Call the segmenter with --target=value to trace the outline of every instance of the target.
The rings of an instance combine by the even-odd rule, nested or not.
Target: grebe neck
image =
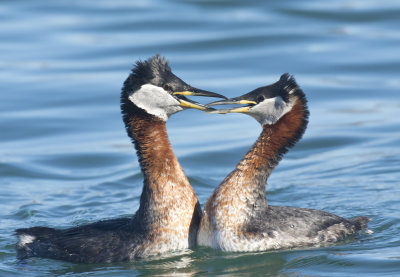
[[[177,159],[173,151],[167,135],[166,122],[152,115],[147,114],[144,110],[130,104],[129,113],[123,112],[124,116],[124,120],[128,134],[131,137],[136,149],[144,179],[143,189],[140,200],[140,206],[135,216],[140,222],[141,227],[145,229],[152,229],[157,228],[172,229],[181,228],[183,221],[188,221],[195,220],[196,214],[200,208],[197,197]]]
[[[235,194],[241,191],[250,193],[247,197],[257,197],[258,201],[264,200],[266,205],[265,190],[266,182],[273,169],[277,166],[279,162],[287,151],[291,147],[300,139],[304,132],[308,121],[308,112],[305,99],[301,98],[297,98],[291,110],[280,119],[276,124],[270,125],[263,125],[261,133],[254,145],[245,155],[236,167],[234,171],[229,174],[221,184],[220,187],[229,187]]]

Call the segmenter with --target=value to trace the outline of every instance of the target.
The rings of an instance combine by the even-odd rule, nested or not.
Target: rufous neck
[[[179,163],[173,151],[168,138],[165,121],[161,120],[154,116],[139,114],[135,114],[131,116],[128,125],[128,132],[132,138],[139,158],[139,162],[144,176],[145,184],[151,185],[162,186],[168,182],[172,182],[176,184],[188,185],[189,184]]]
[[[287,151],[289,147],[293,146],[302,135],[306,126],[308,113],[304,102],[298,99],[291,110],[286,114],[274,125],[263,125],[263,129],[259,137],[251,149],[247,152],[243,158],[238,164],[235,169],[227,178],[223,183],[228,183],[230,178],[234,177],[236,185],[251,187],[255,190],[265,191],[265,187],[267,179]]]
[[[150,226],[156,225],[160,222],[166,222],[167,225],[172,221],[165,219],[173,214],[177,214],[180,212],[173,209],[180,208],[182,209],[189,208],[197,203],[197,198],[173,151],[167,135],[166,125],[165,121],[144,113],[136,113],[130,115],[129,119],[126,121],[128,133],[132,138],[139,158],[139,162],[144,176],[144,182],[143,189],[140,201],[140,206],[137,215],[146,229]],[[183,207],[178,205],[181,198]]]

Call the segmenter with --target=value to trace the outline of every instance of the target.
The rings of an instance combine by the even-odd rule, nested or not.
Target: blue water
[[[387,0],[282,1],[194,0],[157,1],[101,0],[49,1],[1,0],[0,9],[0,276],[91,275],[111,276],[160,275],[242,275],[261,274],[268,276],[399,276],[400,266],[400,2]],[[134,62],[151,56],[158,52],[168,58],[175,73],[191,85],[219,92],[232,97],[276,81],[283,72],[293,73],[309,99],[310,123],[303,139],[289,152],[270,178],[266,189],[270,204],[322,209],[345,217],[364,215],[372,219],[369,226],[373,234],[364,234],[355,240],[325,248],[259,253],[224,253],[204,248],[156,259],[117,264],[79,265],[44,259],[34,259],[19,264],[15,257],[13,229],[38,225],[57,227],[69,227],[102,219],[130,215],[138,208],[142,179],[134,151],[125,132],[119,109],[120,88]],[[168,130],[175,152],[203,205],[215,188],[257,138],[260,128],[256,121],[243,115],[212,115],[190,110],[173,116],[168,123]]]

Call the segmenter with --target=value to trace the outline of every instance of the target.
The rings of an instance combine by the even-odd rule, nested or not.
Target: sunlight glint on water
[[[333,276],[397,276],[400,268],[399,250],[400,214],[400,152],[399,87],[400,55],[399,48],[400,4],[396,1],[257,1],[137,1],[20,1],[4,1],[0,7],[0,56],[0,171],[1,177],[0,212],[0,276],[82,275],[99,274],[105,276],[182,274],[189,275],[243,274]],[[80,265],[45,259],[34,259],[19,264],[15,258],[13,229],[39,225],[64,228],[107,218],[130,215],[138,208],[142,179],[134,151],[125,132],[119,109],[120,88],[134,62],[157,53],[167,56],[175,73],[189,84],[233,97],[275,81],[285,72],[293,73],[308,97],[311,114],[309,127],[300,143],[288,153],[268,181],[267,196],[270,204],[322,209],[346,217],[365,215],[372,219],[369,225],[374,234],[362,234],[353,240],[326,248],[260,253],[224,253],[205,248],[200,248],[149,260],[107,265]],[[187,111],[173,116],[168,123],[170,138],[177,155],[203,205],[218,184],[232,169],[258,136],[261,127],[252,119],[241,115],[210,115],[195,111]]]

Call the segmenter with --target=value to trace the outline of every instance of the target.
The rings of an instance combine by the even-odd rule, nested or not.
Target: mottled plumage
[[[157,55],[149,60],[137,63],[131,74],[125,82],[121,95],[121,108],[127,132],[135,146],[144,178],[143,189],[140,200],[140,206],[135,215],[131,218],[112,219],[62,230],[43,227],[37,227],[15,230],[19,240],[17,244],[18,258],[41,257],[59,259],[75,262],[94,263],[123,261],[163,254],[170,251],[186,249],[195,245],[198,227],[201,216],[201,209],[196,195],[174,154],[168,138],[166,127],[166,121],[171,114],[181,111],[188,107],[204,110],[210,109],[188,99],[181,95],[175,95],[175,92],[201,96],[220,97],[220,95],[191,87],[173,74],[166,60]]]
[[[288,207],[269,206],[266,197],[266,182],[273,169],[277,166],[282,157],[302,136],[307,126],[309,113],[305,96],[292,77],[286,74],[281,77],[279,81],[269,86],[259,88],[245,95],[225,101],[218,101],[213,104],[245,104],[251,104],[243,108],[220,110],[219,113],[238,112],[248,113],[261,123],[263,130],[257,141],[235,168],[216,189],[205,205],[198,235],[198,244],[228,251],[255,251],[310,246],[315,246],[338,241],[366,227],[368,220],[365,216],[348,220],[332,214],[317,210]]]

